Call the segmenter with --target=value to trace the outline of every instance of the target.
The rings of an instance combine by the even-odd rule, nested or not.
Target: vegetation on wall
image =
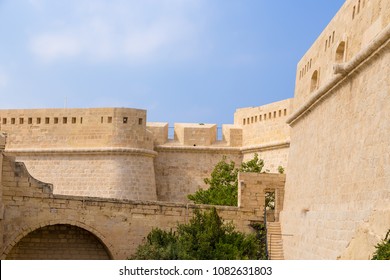
[[[374,253],[372,260],[390,260],[390,230],[389,230],[386,235],[385,239],[383,240],[374,247],[376,247],[376,251]]]
[[[265,236],[264,225],[258,224],[252,226],[257,230],[257,234],[244,234],[236,231],[234,227],[231,223],[225,223],[219,216],[215,208],[203,213],[196,209],[194,215],[188,224],[184,224],[178,225],[176,232],[158,229],[153,229],[148,235],[144,243],[139,246],[136,252],[130,259],[147,260],[212,260],[220,260],[229,259],[233,260],[252,259],[266,259],[264,240]]]
[[[224,223],[222,219],[218,216],[216,209],[212,209],[203,213],[198,210],[194,210],[194,216],[188,224],[184,224],[178,225],[176,231],[166,231],[156,228],[151,231],[146,238],[145,242],[138,247],[136,253],[130,258],[144,260],[152,259],[159,260],[176,260],[184,259],[201,260],[234,259],[238,260],[245,259],[267,259],[265,242],[266,238],[266,233],[264,224],[258,223],[250,225],[256,230],[256,234],[244,234],[236,231],[234,227],[231,223]],[[208,190],[200,190],[195,193],[188,196],[188,198],[196,203],[203,204],[237,206],[238,184],[238,172],[253,172],[260,173],[264,165],[263,160],[259,159],[256,153],[253,159],[243,163],[237,168],[233,161],[226,162],[226,156],[216,165],[209,178],[204,179],[205,183],[210,186]],[[266,198],[267,204],[274,205],[274,194],[270,193]]]
[[[238,184],[238,172],[253,172],[260,173],[264,165],[264,161],[258,158],[258,154],[255,154],[253,159],[246,162],[242,163],[240,167],[236,169],[234,161],[226,162],[226,156],[217,164],[211,174],[211,177],[204,179],[205,183],[211,187],[205,190],[201,189],[193,194],[188,195],[188,199],[193,201],[198,204],[222,205],[237,206]]]

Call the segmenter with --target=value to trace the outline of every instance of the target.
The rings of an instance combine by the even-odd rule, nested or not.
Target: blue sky
[[[292,97],[294,93],[295,73],[297,63],[345,1],[342,0],[146,0],[0,0],[0,108],[63,108],[66,104],[68,108],[121,107],[148,109],[148,121],[177,122],[232,123],[235,108],[257,106]]]

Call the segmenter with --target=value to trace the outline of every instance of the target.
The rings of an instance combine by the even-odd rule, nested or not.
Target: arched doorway
[[[57,224],[39,228],[31,232],[22,238],[11,250],[6,259],[17,259],[32,260],[36,259],[53,260],[106,260],[110,259],[110,255],[104,244],[92,233],[82,228],[67,224]]]

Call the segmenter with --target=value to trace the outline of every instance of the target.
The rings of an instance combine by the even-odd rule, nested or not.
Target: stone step
[[[279,222],[270,222],[268,223],[267,224],[267,231],[268,245],[268,249],[270,256],[269,256],[271,260],[284,260],[283,243],[281,233],[281,227]]]

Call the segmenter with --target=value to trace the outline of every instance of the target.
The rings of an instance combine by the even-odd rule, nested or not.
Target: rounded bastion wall
[[[103,152],[99,153],[94,152],[82,154],[77,153],[69,154],[34,154],[17,156],[17,160],[23,162],[32,176],[42,181],[53,184],[53,194],[98,197],[137,200],[157,200],[156,193],[156,186],[154,173],[153,154],[137,154],[127,151],[107,153]]]
[[[157,153],[153,151],[153,141],[151,133],[146,130],[146,111],[137,109],[113,108],[100,108],[98,109],[43,109],[21,110],[0,110],[0,116],[1,130],[7,133],[6,154],[24,163],[32,176],[39,180],[53,184],[55,194],[86,196],[138,200],[157,200],[153,160]]]

